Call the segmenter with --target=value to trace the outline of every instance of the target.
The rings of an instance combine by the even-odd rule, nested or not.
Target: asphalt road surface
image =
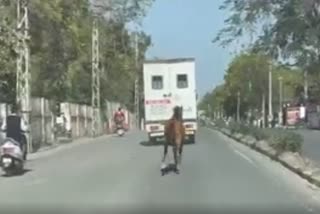
[[[198,211],[217,211],[214,213],[267,213],[319,213],[320,195],[319,189],[309,184],[273,161],[245,147],[230,140],[221,134],[206,128],[201,128],[198,133],[196,145],[186,145],[183,156],[181,174],[170,173],[162,177],[160,171],[160,162],[163,150],[162,146],[151,145],[142,141],[148,140],[146,134],[141,132],[131,132],[121,138],[115,136],[105,137],[86,143],[72,146],[31,159],[27,165],[28,170],[23,176],[11,177],[0,177],[0,213],[7,213],[11,210],[22,212],[29,209],[47,211],[54,213],[93,213],[95,211],[105,211],[134,213],[144,209],[155,212],[161,210],[176,211]]]
[[[304,155],[314,161],[317,166],[320,167],[320,131],[318,130],[313,130],[304,129],[300,130],[296,130],[297,133],[301,134],[304,139],[302,146],[303,155]]]

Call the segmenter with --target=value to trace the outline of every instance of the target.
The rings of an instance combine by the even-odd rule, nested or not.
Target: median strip
[[[206,123],[208,127],[218,131],[237,142],[247,146],[256,151],[268,157],[273,160],[278,162],[291,171],[297,174],[311,183],[319,187],[320,187],[320,169],[315,166],[312,161],[305,157],[301,156],[301,136],[286,130],[275,130],[259,129],[255,127],[250,127],[245,125],[233,123],[228,125],[220,121],[216,122],[208,122]]]

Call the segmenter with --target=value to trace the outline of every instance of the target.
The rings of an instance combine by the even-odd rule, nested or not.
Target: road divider
[[[262,139],[257,140],[257,138],[252,136],[248,134],[243,134],[236,131],[232,131],[226,126],[221,127],[214,122],[210,122],[206,121],[206,126],[219,132],[241,144],[245,145],[250,148],[260,153],[281,164],[288,169],[297,174],[311,183],[319,187],[320,187],[320,168],[316,167],[314,163],[309,159],[302,156],[301,152],[297,151],[294,152],[289,149],[277,149],[277,147],[273,147],[271,143],[266,140]],[[282,141],[281,136],[278,140]]]

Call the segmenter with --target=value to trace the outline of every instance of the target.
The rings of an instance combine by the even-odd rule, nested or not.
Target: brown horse
[[[167,154],[168,152],[168,146],[171,145],[173,149],[173,152],[175,164],[175,172],[179,174],[179,167],[181,163],[182,152],[183,150],[183,146],[185,138],[185,129],[183,123],[183,118],[182,114],[183,110],[182,107],[180,107],[176,106],[175,108],[174,106],[173,114],[172,118],[167,121],[165,125],[165,133],[164,152],[162,162],[162,167],[163,171],[166,167],[166,162],[165,164]]]

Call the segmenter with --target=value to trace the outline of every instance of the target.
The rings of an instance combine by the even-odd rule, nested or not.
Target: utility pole
[[[253,99],[250,99],[252,97],[251,93],[252,95],[252,83],[250,79],[249,81],[249,86],[248,84],[249,89],[249,103],[250,103],[249,109],[249,113],[248,117],[249,115],[248,120],[250,125],[251,124],[251,120],[253,113],[253,109],[252,111],[253,106],[252,108],[251,103],[250,101]]]
[[[93,20],[92,39],[92,109],[93,107],[92,116],[92,137],[94,137],[100,134],[101,129],[100,124],[101,124],[100,115],[100,78],[99,57],[99,33],[98,29],[97,20]]]
[[[240,91],[238,91],[237,94],[237,122],[240,122]]]
[[[270,62],[269,69],[269,107],[268,111],[269,109],[268,125],[271,129],[272,124],[271,123],[273,119],[272,101],[272,62]]]
[[[134,110],[135,108],[136,121],[137,127],[139,130],[140,126],[140,92],[139,81],[140,75],[139,58],[139,50],[138,39],[138,35],[139,34],[135,33],[135,70],[136,74],[135,83],[134,87],[135,87],[134,91],[135,97],[134,96],[135,101]]]
[[[279,80],[279,124],[282,125],[283,123],[283,113],[282,115],[283,111],[282,113],[283,97],[283,86],[282,81],[283,79],[280,75]]]
[[[307,69],[305,69],[304,74],[304,98],[306,102],[308,99],[308,74]]]
[[[18,54],[17,58],[16,87],[16,103],[20,109],[23,119],[28,123],[30,128],[30,114],[31,110],[30,99],[31,94],[30,93],[30,84],[29,61],[29,52],[28,41],[30,40],[29,33],[28,7],[28,0],[18,0],[17,3],[17,50]],[[30,133],[26,133],[27,141],[27,148],[29,154],[32,150],[32,141]]]
[[[209,118],[212,119],[212,109],[210,104],[207,104],[208,114]]]
[[[266,120],[265,122],[266,113],[265,109],[266,105],[266,97],[264,92],[262,95],[262,128],[265,128],[266,126]]]

